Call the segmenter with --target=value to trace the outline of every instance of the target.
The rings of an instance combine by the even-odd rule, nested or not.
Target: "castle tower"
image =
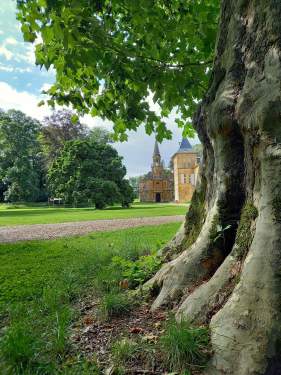
[[[151,171],[146,174],[140,181],[139,185],[140,199],[141,202],[169,202],[173,201],[174,197],[173,190],[174,185],[173,180],[173,174],[169,170],[165,170],[163,162],[161,159],[158,143],[159,142],[155,141],[153,156],[153,161],[151,167]]]
[[[153,156],[152,172],[155,177],[161,177],[161,176],[163,173],[163,162],[161,161],[161,157],[157,140],[155,140],[155,142]]]
[[[191,145],[187,139],[183,138],[180,144],[179,150],[174,154],[172,158],[173,162],[174,176],[174,184],[175,202],[187,202],[191,200],[195,188],[198,172],[199,167],[198,162],[198,157],[197,152],[193,151]]]

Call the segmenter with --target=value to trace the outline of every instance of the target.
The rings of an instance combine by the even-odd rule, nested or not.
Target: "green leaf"
[[[74,114],[71,118],[71,122],[74,124],[76,124],[79,120],[79,119],[78,115]]]

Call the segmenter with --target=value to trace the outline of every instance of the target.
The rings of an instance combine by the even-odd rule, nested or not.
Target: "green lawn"
[[[0,316],[2,316],[2,324],[8,324],[9,328],[0,342],[0,373],[9,368],[12,374],[94,374],[98,372],[83,372],[81,368],[78,372],[65,372],[61,370],[62,363],[67,360],[69,326],[74,317],[75,310],[73,306],[79,296],[94,292],[100,298],[104,298],[104,312],[111,313],[117,305],[119,309],[129,305],[123,292],[118,291],[119,283],[124,277],[123,271],[130,272],[127,277],[132,283],[133,287],[137,286],[139,280],[144,281],[152,275],[160,265],[159,260],[155,255],[157,250],[173,236],[179,227],[178,223],[149,227],[142,227],[117,231],[90,234],[86,236],[45,241],[22,242],[13,244],[0,244]]]
[[[108,256],[112,257],[112,253],[120,254],[127,246],[134,247],[139,246],[151,249],[158,248],[169,240],[176,231],[180,224],[176,223],[172,223],[158,226],[141,227],[117,231],[93,233],[86,236],[49,240],[20,242],[11,244],[0,244],[0,306],[6,306],[8,303],[28,301],[42,294],[42,290],[47,284],[52,283],[59,277],[68,276],[75,273],[77,280],[81,278],[83,282],[83,274],[92,277],[102,257],[107,259]]]
[[[165,204],[145,204],[135,203],[131,208],[112,207],[102,210],[96,210],[92,208],[54,208],[46,206],[34,205],[27,206],[21,205],[0,205],[0,226],[31,224],[35,224],[56,223],[78,221],[84,221],[106,219],[157,216],[184,215],[187,210],[187,205]]]

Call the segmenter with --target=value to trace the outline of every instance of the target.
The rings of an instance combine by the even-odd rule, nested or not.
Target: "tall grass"
[[[112,291],[106,294],[105,294],[101,301],[101,305],[100,312],[101,316],[105,319],[111,318],[111,317],[123,315],[127,313],[131,310],[133,306],[133,302],[130,297],[126,294],[118,291]]]
[[[165,332],[162,336],[160,342],[161,348],[164,355],[164,360],[171,371],[185,371],[187,372],[195,367],[204,367],[208,358],[210,345],[209,338],[209,333],[206,327],[192,327],[189,322],[183,320],[180,322],[176,322],[175,319],[171,319],[168,323]]]
[[[4,374],[40,374],[44,375],[55,373],[56,364],[62,362],[65,357],[69,343],[69,326],[73,316],[73,312],[69,304],[70,298],[68,291],[68,285],[59,283],[52,286],[46,286],[42,292],[42,298],[23,304],[19,308],[13,307],[9,312],[9,318],[10,324],[6,329],[0,343],[0,351],[2,366],[5,370]]]

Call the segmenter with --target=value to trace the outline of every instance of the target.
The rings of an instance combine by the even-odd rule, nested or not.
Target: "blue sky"
[[[12,108],[21,110],[27,114],[40,120],[50,113],[50,109],[46,106],[42,107],[37,106],[38,102],[42,99],[41,91],[51,85],[55,79],[55,72],[41,69],[35,65],[34,52],[34,45],[24,42],[20,29],[20,26],[16,19],[16,9],[15,0],[2,0],[0,10],[0,108],[6,110]],[[128,142],[120,143],[115,145],[119,153],[123,156],[127,171],[128,176],[133,176],[146,173],[150,169],[154,142],[154,137],[146,135],[144,129],[140,128],[137,132],[130,132]],[[172,115],[167,121],[168,126],[173,132],[173,139],[170,141],[164,141],[160,146],[160,152],[167,166],[170,158],[177,149],[181,138],[181,132],[174,122]],[[82,120],[90,126],[103,126],[110,128],[111,124],[98,118],[93,119],[88,116]],[[197,139],[191,141],[192,144],[199,143]],[[152,107],[155,105],[150,101]]]

